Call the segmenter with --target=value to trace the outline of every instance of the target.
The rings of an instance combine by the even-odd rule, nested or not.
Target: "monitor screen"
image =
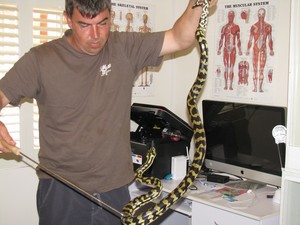
[[[227,102],[205,100],[202,102],[203,110],[203,119],[207,141],[207,151],[205,163],[207,168],[224,172],[252,180],[274,185],[281,186],[281,168],[284,167],[285,145],[281,144],[277,145],[272,135],[273,128],[277,125],[285,125],[285,109],[281,107],[268,106]]]

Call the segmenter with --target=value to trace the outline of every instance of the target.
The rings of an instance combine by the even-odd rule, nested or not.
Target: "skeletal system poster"
[[[150,5],[133,3],[121,1],[112,1],[112,12],[111,31],[136,32],[140,32],[145,33],[154,31],[154,6]],[[149,96],[153,95],[153,84],[154,72],[152,68],[146,67],[140,73],[135,82],[133,86],[133,96]]]

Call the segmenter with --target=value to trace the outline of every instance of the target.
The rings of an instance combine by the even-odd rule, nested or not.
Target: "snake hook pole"
[[[16,155],[19,155],[27,159],[33,163],[40,169],[55,179],[61,182],[75,191],[87,198],[94,203],[104,208],[120,218],[121,218],[125,215],[124,214],[107,204],[94,196],[63,177],[49,169],[43,166],[32,158],[21,152],[20,148],[10,145],[4,140],[0,138],[0,141],[2,145]]]

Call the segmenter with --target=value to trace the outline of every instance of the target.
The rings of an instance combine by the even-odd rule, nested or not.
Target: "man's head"
[[[67,22],[69,26],[72,30],[72,35],[68,36],[68,40],[72,47],[78,51],[85,53],[89,55],[95,55],[99,53],[103,48],[107,41],[109,36],[111,19],[110,18],[111,4],[111,0],[66,0],[66,8],[64,14],[66,18]]]
[[[91,19],[98,15],[99,13],[107,9],[110,11],[111,9],[111,0],[65,0],[65,11],[67,15],[67,16],[71,18],[73,14],[74,8],[77,8],[78,10],[81,14],[83,16]]]

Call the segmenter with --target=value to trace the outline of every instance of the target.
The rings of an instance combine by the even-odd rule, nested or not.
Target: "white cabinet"
[[[281,224],[284,225],[299,225],[300,223],[300,216],[299,212],[300,204],[300,194],[299,196],[300,188],[300,174],[284,173],[284,182],[282,192],[282,196],[281,217]]]
[[[275,225],[279,224],[279,215],[275,216],[267,217],[260,220],[255,219],[251,218],[222,209],[211,206],[201,203],[197,202],[193,202],[192,213],[192,225],[199,225],[203,224],[208,225],[231,225],[235,224],[240,225]]]

